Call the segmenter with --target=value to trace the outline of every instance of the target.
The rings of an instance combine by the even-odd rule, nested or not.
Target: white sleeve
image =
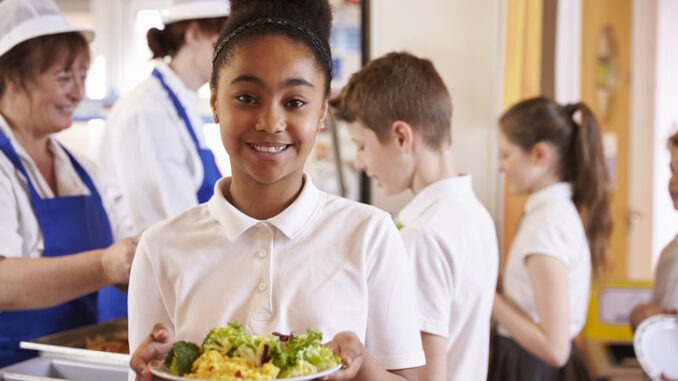
[[[546,255],[562,261],[568,267],[572,265],[572,258],[574,258],[571,248],[576,247],[577,238],[570,233],[574,231],[566,227],[562,226],[560,221],[556,221],[554,218],[550,218],[541,222],[532,234],[523,238],[521,242],[521,249],[526,255],[535,254]]]
[[[368,324],[365,342],[368,349],[385,369],[400,369],[421,366],[425,363],[417,317],[414,278],[409,263],[404,245],[395,225],[385,212],[370,242],[367,256],[368,274]]]
[[[158,281],[157,269],[153,264],[150,258],[150,249],[148,241],[143,234],[133,260],[128,291],[128,325],[130,353],[134,352],[144,338],[149,334],[156,323],[165,323],[174,329],[171,318],[167,310]]]
[[[417,299],[421,331],[448,338],[454,291],[453,264],[449,263],[442,249],[434,237],[417,228],[405,228],[400,230],[413,266],[417,290]]]
[[[127,120],[119,121],[126,126],[115,125],[122,130],[115,134],[113,143],[116,168],[122,191],[126,198],[131,218],[135,229],[142,230],[162,219],[174,216],[183,211],[198,204],[196,180],[187,165],[189,151],[175,127],[177,120],[168,115],[167,109],[157,108],[136,112]]]
[[[6,172],[6,168],[0,165],[0,256],[11,257],[21,257],[22,253],[23,239],[19,232],[18,218],[20,214],[10,178],[11,174]]]

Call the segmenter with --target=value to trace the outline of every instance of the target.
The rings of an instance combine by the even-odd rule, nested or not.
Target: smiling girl
[[[216,183],[215,194],[208,202],[149,229],[142,238],[132,272],[130,290],[130,345],[133,352],[131,378],[150,379],[148,361],[167,352],[175,339],[200,342],[211,328],[236,321],[258,335],[271,332],[305,332],[309,327],[319,330],[344,361],[346,368],[327,377],[336,380],[390,380],[415,379],[416,368],[424,362],[415,309],[414,284],[403,244],[389,215],[376,208],[320,192],[302,169],[326,117],[332,68],[328,39],[332,16],[327,1],[311,0],[284,1],[232,1],[232,12],[216,47],[211,82],[211,103],[215,121],[220,124],[223,143],[230,157],[232,176]]]

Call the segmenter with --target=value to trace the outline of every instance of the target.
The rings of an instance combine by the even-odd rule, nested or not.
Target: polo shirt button
[[[258,228],[260,233],[262,234],[266,234],[269,230],[267,226],[263,224],[260,224]]]
[[[267,256],[267,251],[262,249],[263,250],[259,250],[256,252],[256,256],[260,258],[263,258]]]
[[[263,283],[259,283],[258,288],[258,290],[262,292],[266,290],[267,288],[267,284],[262,282]]]

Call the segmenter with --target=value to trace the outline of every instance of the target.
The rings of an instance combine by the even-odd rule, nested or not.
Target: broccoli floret
[[[215,328],[210,331],[204,340],[202,345],[204,351],[213,350],[217,351],[224,355],[231,357],[240,345],[248,343],[248,337],[243,328],[238,324],[232,321],[228,326]]]
[[[183,376],[184,375],[192,372],[192,367],[193,363],[200,355],[200,348],[195,343],[184,341],[178,341],[173,344],[171,351],[167,355],[164,362],[166,367],[168,368],[173,375]]]

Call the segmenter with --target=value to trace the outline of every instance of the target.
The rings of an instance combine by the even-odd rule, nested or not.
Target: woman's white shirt
[[[27,181],[23,175],[4,154],[0,152],[0,256],[36,258],[41,257],[44,250],[44,242],[40,227],[32,206]],[[89,195],[90,191],[80,178],[63,148],[54,137],[49,137],[49,148],[54,155],[55,167],[55,174],[59,196]],[[30,177],[39,195],[44,198],[55,198],[54,193],[31,158],[15,138],[5,119],[0,114],[0,129],[8,137]],[[102,196],[102,202],[109,218],[115,240],[130,235],[131,230],[122,213]],[[71,151],[73,155],[88,173],[94,182],[97,189],[101,189],[95,168],[91,162]]]
[[[503,279],[503,294],[509,301],[517,306],[535,322],[540,322],[535,304],[533,291],[525,261],[528,255],[546,255],[562,261],[567,267],[569,304],[569,334],[572,339],[578,335],[585,323],[590,296],[591,276],[591,265],[590,252],[581,218],[572,200],[572,191],[569,183],[557,183],[530,195],[526,202],[520,225],[511,245]],[[507,330],[500,325],[499,333],[505,336],[511,336]]]
[[[222,194],[230,183],[230,178],[221,179],[215,186],[215,194],[207,203],[196,206],[174,218],[157,223],[143,234],[132,267],[129,292],[129,339],[132,352],[159,321],[174,328],[177,339],[201,342],[210,329],[235,321],[257,333],[278,332],[304,332],[309,328],[319,329],[326,342],[343,330],[354,331],[386,370],[422,366],[424,359],[417,319],[413,277],[403,243],[389,215],[378,209],[319,191],[306,175],[304,188],[293,204],[276,216],[267,220],[257,220],[245,215],[230,204]]]
[[[184,122],[180,117],[167,92],[156,77],[150,76],[116,103],[107,119],[105,131],[97,150],[96,161],[105,175],[104,193],[127,211],[136,232],[140,232],[159,220],[177,215],[187,209],[198,204],[197,192],[203,180],[203,167],[197,150]],[[162,60],[157,60],[156,67],[184,107],[193,126],[196,137],[201,147],[205,147],[202,118],[199,113],[199,98],[196,92],[187,88],[179,77]]]

